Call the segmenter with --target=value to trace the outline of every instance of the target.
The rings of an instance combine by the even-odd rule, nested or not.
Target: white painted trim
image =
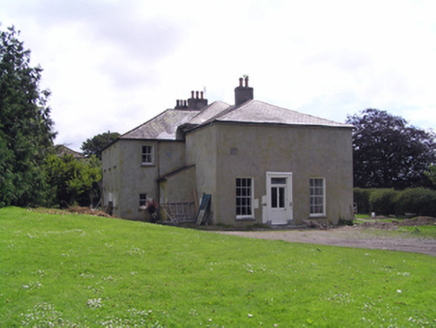
[[[141,159],[141,165],[144,166],[153,166],[155,163],[155,145],[146,144],[142,144],[140,149]],[[144,153],[143,152],[143,147],[146,146],[151,147],[151,157],[152,161],[150,162],[143,162],[142,159]]]
[[[310,196],[310,180],[313,179],[318,179],[323,180],[323,213],[310,213],[310,198],[309,201],[309,217],[313,218],[322,217],[326,217],[326,179],[323,177],[315,176],[311,176],[313,177],[309,177],[309,198]]]
[[[235,188],[236,186],[236,179],[250,179],[251,181],[251,203],[250,201],[251,207],[251,215],[236,215],[236,220],[251,220],[255,219],[254,210],[254,178],[249,176],[237,176],[234,181],[235,181]],[[236,192],[236,187],[235,190]],[[235,199],[236,201],[236,196]]]
[[[293,176],[292,172],[280,172],[266,171],[266,206],[263,207],[266,215],[263,216],[263,223],[272,222],[271,213],[272,210],[271,205],[271,178],[276,177],[287,177],[287,183],[286,187],[287,189],[285,202],[286,206],[286,210],[289,211],[285,222],[279,223],[284,225],[288,223],[293,220]]]

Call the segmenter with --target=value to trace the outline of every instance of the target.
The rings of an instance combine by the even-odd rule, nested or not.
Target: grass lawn
[[[132,327],[141,325],[152,327],[304,327],[406,327],[436,326],[436,258],[421,254],[312,245],[244,238],[151,224],[80,215],[47,214],[15,208],[0,209],[0,320],[4,327],[30,326],[35,327],[63,326],[72,327]]]
[[[424,226],[417,226],[419,227],[411,226],[403,226],[399,225],[396,230],[379,230],[375,229],[372,233],[381,236],[400,236],[406,238],[427,238],[436,239],[436,225]],[[367,215],[363,214],[356,214],[354,223],[359,225],[365,222],[383,222],[390,223],[393,221],[398,221],[400,222],[406,218],[397,218],[373,219]]]

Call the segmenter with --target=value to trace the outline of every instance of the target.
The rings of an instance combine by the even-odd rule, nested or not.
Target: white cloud
[[[117,1],[18,0],[0,4],[0,10],[4,15],[3,28],[12,24],[22,31],[21,37],[32,51],[32,62],[44,67],[42,88],[51,88],[52,117],[59,132],[56,142],[70,144],[77,151],[86,139],[108,130],[123,133],[175,104],[176,99],[189,98],[191,90],[206,90],[209,101],[220,100],[233,104],[233,90],[240,76],[247,73],[256,98],[284,107],[343,122],[348,115],[370,107],[382,109],[404,117],[417,126],[427,128],[436,125],[435,64],[436,24],[434,20],[436,5],[431,1],[310,1],[229,1],[141,1],[137,0]]]

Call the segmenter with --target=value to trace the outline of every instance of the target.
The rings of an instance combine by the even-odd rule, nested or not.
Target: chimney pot
[[[196,91],[196,99],[199,99],[199,91]]]
[[[254,92],[253,88],[248,86],[248,76],[245,76],[245,87],[241,84],[243,84],[244,77],[239,79],[240,83],[239,87],[235,87],[235,105],[238,106],[247,101],[254,99]]]
[[[201,91],[200,94],[201,95],[201,99],[203,99],[204,95],[203,91]]]
[[[194,98],[194,91],[191,91],[191,98]]]

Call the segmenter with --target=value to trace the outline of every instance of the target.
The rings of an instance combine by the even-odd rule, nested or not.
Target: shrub
[[[358,213],[365,214],[371,213],[370,212],[370,205],[369,200],[372,189],[371,189],[354,188],[353,192],[354,198],[354,203],[356,203]]]
[[[370,211],[377,214],[386,215],[394,214],[396,211],[396,203],[397,197],[399,192],[393,189],[376,189],[371,192],[369,199],[370,207]]]
[[[346,226],[344,225],[352,226],[354,225],[354,221],[353,219],[349,220],[350,219],[343,219],[341,216],[338,221],[338,225],[341,226]]]
[[[400,192],[397,199],[396,212],[397,215],[403,215],[407,213],[411,213],[419,215],[436,216],[436,191],[428,189],[422,188],[410,188]]]

